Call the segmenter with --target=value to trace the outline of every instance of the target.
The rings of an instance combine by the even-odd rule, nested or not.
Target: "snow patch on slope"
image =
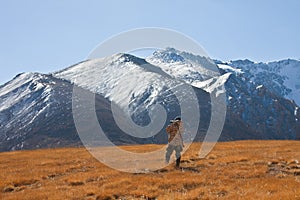
[[[227,73],[222,75],[221,76],[212,78],[206,81],[200,82],[196,85],[194,86],[200,88],[201,88],[206,91],[210,93],[211,93],[215,92],[217,96],[221,93],[226,93],[224,85],[228,80],[231,74],[232,73]]]
[[[226,71],[233,72],[237,74],[243,73],[244,72],[240,69],[235,68],[231,66],[224,64],[217,64],[219,68],[225,70]]]

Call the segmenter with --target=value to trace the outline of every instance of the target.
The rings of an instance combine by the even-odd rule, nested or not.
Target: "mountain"
[[[258,82],[249,80],[252,73],[245,70],[248,67],[240,68],[242,69],[219,63],[218,67],[212,61],[205,57],[197,56],[171,48],[167,48],[166,50],[154,52],[154,54],[144,60],[127,54],[118,54],[111,57],[88,61],[54,74],[56,77],[68,80],[75,84],[102,95],[115,102],[129,113],[133,113],[133,118],[139,125],[145,125],[150,122],[146,112],[152,106],[156,103],[161,103],[169,113],[173,110],[177,103],[173,104],[166,100],[165,88],[159,87],[171,81],[183,81],[193,87],[197,94],[198,99],[207,99],[200,104],[203,109],[209,102],[209,97],[204,95],[203,90],[210,93],[222,90],[220,86],[224,85],[227,92],[227,113],[226,122],[220,139],[225,140],[248,139],[295,139],[299,130],[299,126],[297,110],[298,108],[296,104],[281,94],[263,86]],[[206,112],[201,122],[205,124],[201,129],[206,132],[210,119],[210,115]],[[262,80],[265,73],[253,73],[257,79],[260,75]],[[92,77],[92,81],[87,82],[85,78],[81,80],[77,77]],[[209,106],[206,107],[205,111],[210,110]],[[131,87],[131,84],[140,83]],[[203,139],[203,134],[198,137]],[[200,90],[203,94],[198,94]],[[131,102],[128,107],[127,102]]]
[[[208,58],[203,56],[195,55],[185,52],[181,52],[173,48],[167,48],[166,50],[153,52],[153,55],[146,58],[146,61],[154,65],[158,66],[165,72],[169,74],[173,77],[177,79],[182,80],[195,87],[199,87],[198,83],[200,84],[207,80],[220,75],[218,68],[214,62]]]
[[[89,91],[79,87],[65,80],[59,79],[51,75],[36,73],[24,73],[18,75],[11,81],[0,87],[0,151],[5,151],[25,149],[48,148],[72,146],[81,146],[82,144],[74,123],[72,109],[72,95],[74,87],[82,93],[87,95],[94,94]],[[111,102],[102,96],[97,94],[95,96],[95,108],[97,117],[101,123],[103,130],[108,133],[107,137],[117,145],[138,143],[142,144],[147,143],[151,143],[151,140],[135,138],[127,135],[119,129],[115,122],[111,109]],[[90,134],[96,127],[88,125],[85,130]],[[78,105],[84,108],[85,105]],[[104,145],[101,143],[96,145]]]
[[[179,103],[189,102],[194,102],[200,109],[201,116],[206,116],[201,118],[201,129],[205,131],[208,127],[210,114],[209,94],[200,88],[193,87],[180,79],[175,78],[158,66],[149,63],[145,60],[128,54],[118,54],[104,58],[96,59],[87,61],[58,72],[54,73],[53,76],[70,82],[94,93],[100,94],[115,104],[118,105],[125,115],[122,119],[116,119],[118,122],[123,121],[123,130],[139,138],[146,138],[159,133],[154,137],[150,137],[153,143],[165,143],[167,139],[164,129],[168,124],[168,121],[181,114],[180,110]],[[186,130],[193,129],[189,132],[197,132],[195,129],[199,124],[186,124]],[[190,87],[191,90],[184,90],[179,94],[175,94],[178,87]],[[190,111],[191,117],[195,110],[193,106],[186,103],[188,106],[184,108]],[[186,140],[191,141],[189,140],[194,137],[186,133]],[[189,94],[195,93],[194,97]],[[194,117],[199,118],[196,113]],[[183,102],[179,102],[181,98]],[[167,118],[167,123],[164,119]]]
[[[228,62],[227,64],[242,72],[247,79],[251,82],[255,83],[257,85],[262,85],[266,87],[270,92],[274,93],[279,96],[295,101],[297,105],[300,105],[300,61],[298,60],[287,59],[276,62],[262,63],[255,63],[251,61],[247,60],[241,60]]]
[[[298,101],[300,104],[299,90],[297,86],[300,82],[297,72],[300,70],[300,62],[298,61],[289,59],[270,63],[255,63],[248,60],[241,60],[225,63],[217,61],[219,67],[222,73],[231,73],[230,79],[225,83],[228,99],[228,107],[237,118],[242,119],[247,125],[250,128],[261,135],[263,139],[273,138],[274,139],[292,139],[299,138],[299,133],[300,129],[299,122]]]
[[[226,63],[219,61],[212,62],[204,57],[193,55],[189,53],[179,51],[172,48],[168,48],[165,50],[156,52],[146,60],[151,63],[157,65],[170,74],[175,78],[180,79],[194,86],[202,89],[210,93],[220,89],[220,85],[224,85],[226,90],[227,100],[227,114],[226,121],[221,138],[223,140],[229,140],[253,138],[260,139],[294,139],[299,137],[300,128],[298,106],[300,102],[300,92],[299,88],[300,80],[300,62],[296,60],[291,59],[268,63],[255,63],[248,60],[243,60],[233,61]],[[218,68],[218,73],[214,70]],[[217,63],[218,67],[213,66]],[[232,131],[236,132],[233,135]],[[238,126],[242,128],[235,128]]]
[[[172,48],[167,48],[156,52],[144,59],[128,54],[119,53],[108,57],[84,61],[52,74],[26,73],[17,75],[14,79],[0,87],[0,151],[82,145],[73,120],[72,105],[74,87],[88,96],[94,94],[96,116],[103,130],[108,138],[117,145],[126,144],[165,143],[167,139],[164,130],[169,120],[181,114],[179,104],[185,105],[186,112],[192,113],[199,108],[200,116],[191,116],[199,120],[200,124],[186,124],[187,130],[192,129],[198,125],[197,135],[191,135],[193,131],[188,131],[184,139],[189,142],[194,136],[196,141],[203,141],[210,124],[212,95],[225,95],[227,110],[224,128],[221,135],[220,140],[224,141],[246,139],[299,139],[300,126],[298,109],[300,80],[298,74],[300,67],[299,61],[293,60],[286,60],[269,63],[255,63],[248,60],[227,62],[213,61],[208,58],[186,52],[182,52]],[[88,118],[82,121],[85,126],[85,134],[91,134],[96,127],[89,124]],[[181,93],[175,93],[180,87],[185,88]],[[84,104],[77,105],[85,110]],[[196,101],[198,107],[194,107]]]
[[[78,137],[75,132],[75,127],[69,126],[72,124],[71,107],[70,101],[68,100],[71,94],[73,86],[69,83],[51,76],[37,73],[24,73],[18,75],[11,81],[0,87],[0,141],[0,150],[9,150],[33,148],[59,146],[64,146],[70,143],[78,143]]]

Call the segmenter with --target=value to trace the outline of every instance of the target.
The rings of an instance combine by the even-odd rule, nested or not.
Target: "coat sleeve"
[[[166,127],[166,131],[168,135],[170,134],[172,126],[171,128],[171,125],[169,125]]]
[[[183,148],[184,146],[182,135],[184,132],[184,127],[182,121],[179,127],[179,132],[181,140],[181,144]]]
[[[179,127],[179,133],[182,134],[184,133],[184,127],[182,121]]]

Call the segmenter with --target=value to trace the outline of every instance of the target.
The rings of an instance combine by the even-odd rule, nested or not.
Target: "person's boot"
[[[176,160],[176,168],[180,169],[178,168],[180,168],[180,163],[181,157],[178,157]]]

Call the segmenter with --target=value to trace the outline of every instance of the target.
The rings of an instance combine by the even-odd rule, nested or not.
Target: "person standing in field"
[[[168,125],[166,129],[166,131],[168,135],[168,146],[166,150],[166,163],[169,163],[172,152],[175,151],[176,161],[176,168],[179,168],[181,157],[181,153],[184,147],[182,135],[184,130],[183,127],[183,123],[181,119],[181,117],[177,117],[173,120],[171,120],[171,124]]]

